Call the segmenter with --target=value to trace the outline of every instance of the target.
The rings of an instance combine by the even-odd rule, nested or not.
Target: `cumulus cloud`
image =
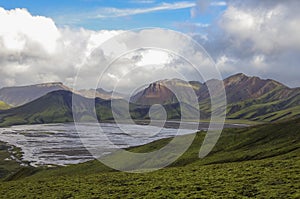
[[[226,76],[236,72],[244,72],[250,75],[256,75],[270,78],[274,78],[291,86],[300,86],[299,74],[300,70],[299,66],[300,57],[295,54],[300,54],[300,29],[298,24],[300,24],[300,13],[297,11],[300,5],[300,2],[296,0],[282,1],[278,0],[266,0],[262,1],[258,0],[247,1],[235,0],[228,1],[228,7],[221,16],[216,24],[212,25],[217,31],[209,36],[208,40],[202,42],[216,61],[220,69]]]
[[[10,50],[24,50],[24,48],[30,48],[30,45],[38,45],[48,52],[54,52],[56,49],[56,42],[60,37],[60,33],[52,20],[48,18],[41,16],[32,16],[27,10],[23,9],[17,9],[8,11],[0,7],[0,27],[1,25],[0,34],[2,43],[3,47],[4,47]]]
[[[84,68],[88,67],[93,68],[102,64],[103,67],[108,66],[108,68],[97,68],[104,71],[103,77],[96,76],[90,77],[88,81],[98,82],[96,78],[100,78],[101,80],[100,86],[110,90],[114,89],[114,86],[118,85],[121,90],[117,90],[118,92],[131,91],[138,86],[148,84],[151,82],[163,79],[179,78],[187,80],[199,80],[199,74],[196,78],[197,70],[188,61],[191,61],[197,64],[198,69],[202,69],[203,73],[209,69],[212,63],[203,51],[198,51],[192,43],[192,40],[179,33],[172,31],[160,29],[144,29],[146,30],[129,31],[119,35],[108,42],[103,43],[98,49],[94,50],[92,56],[88,58],[86,63],[83,64]],[[93,58],[94,55],[99,53],[106,55],[106,60],[96,60],[101,57],[97,55]],[[82,81],[84,78],[84,74],[82,78],[80,73],[79,80]],[[213,77],[210,73],[208,77]]]
[[[252,50],[267,53],[272,53],[279,50],[289,48],[300,48],[300,36],[299,38],[300,28],[298,27],[300,16],[298,12],[293,12],[293,7],[300,7],[300,2],[298,1],[294,3],[275,4],[271,7],[266,8],[258,2],[257,7],[238,7],[234,4],[229,6],[223,15],[219,23],[221,27],[230,37],[236,41],[235,46],[248,41],[252,43]]]
[[[52,19],[41,16],[33,16],[25,9],[6,10],[0,7],[0,83],[1,87],[6,86],[22,85],[54,81],[61,81],[72,86],[78,68],[87,58],[94,49],[106,40],[113,36],[123,31],[109,31],[105,30],[99,31],[93,31],[82,29],[58,28]],[[99,58],[105,61],[105,55],[100,55],[104,58]]]
[[[173,78],[183,78],[181,74],[192,75],[194,72],[187,70],[188,64],[183,62],[180,64],[174,64],[176,60],[181,60],[171,53],[160,49],[150,49],[154,46],[160,46],[164,49],[175,49],[186,55],[193,54],[195,50],[189,46],[189,40],[183,40],[177,35],[167,30],[158,29],[152,30],[129,31],[127,32],[121,30],[107,31],[109,30],[94,31],[83,29],[58,28],[55,24],[52,19],[38,16],[32,16],[27,10],[23,9],[6,10],[1,9],[1,19],[0,46],[0,83],[1,87],[6,86],[23,85],[55,81],[61,81],[69,86],[73,86],[74,81],[77,80],[76,89],[85,88],[95,88],[96,84],[103,73],[103,82],[99,86],[108,89],[113,89],[117,80],[123,90],[127,90],[138,85],[143,85],[160,79]],[[17,21],[22,19],[22,25]],[[108,71],[105,68],[111,64]],[[116,35],[121,35],[115,39]],[[77,71],[81,72],[77,76]],[[145,49],[142,47],[150,47]]]

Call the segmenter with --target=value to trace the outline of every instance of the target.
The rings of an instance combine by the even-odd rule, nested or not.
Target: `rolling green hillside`
[[[241,118],[249,120],[258,121],[265,121],[269,122],[285,119],[300,117],[300,92],[299,92],[282,99],[279,97],[273,101],[269,101],[270,94],[267,94],[259,98],[249,100],[228,105],[228,118],[231,119],[241,119]],[[272,95],[274,100],[275,95]]]
[[[114,171],[108,168],[97,161],[93,161],[61,168],[43,169],[32,175],[29,169],[22,170],[1,183],[0,190],[1,196],[5,198],[33,198],[37,196],[43,198],[189,198],[300,198],[300,119],[291,121],[258,126],[241,129],[226,129],[212,152],[202,160],[197,157],[205,132],[199,132],[194,142],[185,154],[169,167],[151,173],[133,174]],[[164,139],[142,146],[132,148],[128,150],[138,153],[156,150],[168,143],[170,139]],[[147,161],[142,163],[147,167]]]
[[[67,91],[55,91],[29,103],[22,106],[10,109],[11,110],[1,111],[0,114],[1,126],[13,125],[22,124],[47,123],[60,122],[71,122],[72,117],[71,106],[72,93]]]

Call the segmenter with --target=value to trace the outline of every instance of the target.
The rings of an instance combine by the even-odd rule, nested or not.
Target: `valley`
[[[275,0],[127,0],[80,0],[40,1],[0,0],[0,199],[189,199],[300,199],[300,27],[300,0],[283,1]]]
[[[115,171],[96,161],[89,162],[65,167],[51,168],[24,168],[4,180],[1,184],[0,192],[4,198],[31,198],[37,193],[44,198],[93,198],[142,197],[150,198],[157,197],[199,197],[205,198],[209,197],[220,198],[224,197],[249,198],[255,197],[294,198],[299,197],[300,180],[299,176],[300,168],[300,119],[287,122],[281,122],[238,129],[226,129],[212,152],[206,157],[202,159],[198,158],[199,149],[205,133],[203,131],[198,133],[192,145],[178,160],[168,167],[155,172],[138,174]],[[160,140],[141,146],[129,148],[129,151],[140,153],[157,150],[169,142],[170,138]]]
[[[209,94],[207,84],[213,84],[217,94],[221,80],[213,80],[203,83],[195,81],[187,82],[177,79],[156,81],[130,97],[119,93],[114,98],[112,93],[98,88],[93,99],[93,90],[74,91],[60,83],[51,83],[22,87],[0,89],[1,102],[0,111],[0,172],[1,180],[0,192],[4,198],[32,198],[38,193],[41,198],[127,198],[138,197],[155,198],[159,197],[202,198],[212,197],[217,198],[224,196],[235,198],[271,197],[278,198],[299,198],[300,182],[299,176],[300,168],[300,119],[300,88],[290,88],[273,80],[264,80],[257,77],[249,77],[243,74],[237,74],[223,80],[227,96],[227,112],[224,129],[215,147],[205,158],[198,158],[199,150],[207,131],[211,115]],[[198,131],[192,144],[182,156],[170,165],[158,171],[138,174],[117,171],[99,162],[95,158],[112,158],[117,161],[127,161],[120,152],[113,153],[103,136],[107,136],[116,146],[135,153],[146,153],[159,150],[171,141],[176,134],[180,124],[179,136],[185,140],[196,130]],[[194,115],[198,114],[195,104],[188,103],[195,95],[197,98],[197,104],[200,108],[200,119],[195,121]],[[146,160],[137,163],[151,171],[152,159]],[[171,90],[183,91],[183,97],[180,103]],[[159,109],[151,110],[154,104],[160,104],[165,111],[165,116]],[[125,170],[131,169],[137,162],[127,163]],[[93,156],[87,149],[98,150],[97,157]],[[74,125],[74,110],[78,118],[79,124]],[[196,95],[186,92],[191,88]],[[112,104],[116,105],[117,109],[112,109]],[[74,96],[77,102],[74,108]],[[101,135],[98,124],[102,127]],[[191,128],[196,124],[198,129]],[[181,121],[183,113],[186,117]],[[118,116],[122,120],[114,120]],[[128,123],[132,119],[132,124]]]

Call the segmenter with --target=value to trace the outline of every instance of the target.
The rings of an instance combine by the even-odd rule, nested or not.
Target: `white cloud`
[[[40,16],[33,16],[25,9],[5,10],[0,7],[0,87],[5,86],[19,85],[39,83],[47,81],[61,81],[72,86],[76,72],[79,67],[83,68],[79,86],[86,88],[92,87],[104,68],[111,60],[111,56],[115,56],[127,49],[138,48],[140,43],[147,43],[149,47],[154,41],[167,47],[181,49],[183,53],[191,55],[196,60],[202,59],[200,67],[204,71],[209,70],[207,60],[201,54],[197,54],[191,46],[177,38],[173,38],[174,43],[165,41],[164,37],[171,37],[166,30],[156,30],[155,39],[150,31],[129,32],[123,37],[129,41],[125,44],[121,41],[113,40],[113,44],[106,45],[101,49],[96,49],[100,44],[116,35],[125,32],[120,30],[112,31],[107,30],[95,31],[83,29],[58,28],[52,19]],[[300,14],[297,10],[300,5],[300,1],[288,1],[282,4],[282,1],[254,0],[250,2],[233,0],[228,3],[227,8],[216,24],[208,26],[201,24],[188,24],[194,27],[207,30],[209,34],[204,35],[206,39],[200,39],[208,51],[216,61],[219,69],[226,75],[241,72],[251,75],[256,75],[279,80],[293,86],[299,86],[300,40]],[[155,79],[178,77],[178,72],[194,79],[194,71],[189,68],[186,62],[175,59],[169,59],[170,55],[153,52],[141,52],[131,54],[135,56],[120,59],[104,78],[105,85],[100,86],[110,88],[118,80],[123,78],[122,83],[123,88],[142,84],[147,81],[151,81]],[[148,67],[132,72],[134,66],[148,65]],[[191,6],[196,4],[186,1],[186,6]],[[217,34],[212,34],[211,29],[217,30]],[[164,65],[158,69],[153,65]],[[172,9],[167,7],[171,4],[164,4],[166,9]],[[185,4],[177,4],[179,8]]]
[[[33,16],[25,9],[6,10],[0,7],[0,86],[8,86],[30,84],[52,81],[61,81],[67,83],[70,87],[73,83],[76,71],[96,47],[106,40],[123,31],[93,31],[81,29],[58,28],[55,24],[52,19],[40,16]],[[94,60],[105,60],[105,55],[97,54],[101,56]]]
[[[134,64],[138,66],[156,65],[165,66],[163,65],[169,64],[172,58],[171,56],[168,52],[160,50],[145,50],[141,52],[140,53],[141,59]]]
[[[166,10],[176,10],[181,9],[192,8],[191,13],[192,17],[196,16],[198,11],[197,6],[201,3],[202,6],[202,2],[207,2],[207,7],[210,6],[227,6],[226,2],[221,1],[211,2],[207,1],[209,0],[199,0],[195,3],[194,1],[181,1],[169,3],[164,2],[158,5],[152,7],[140,8],[123,8],[121,9],[113,7],[108,7],[102,8],[96,11],[97,14],[94,16],[90,16],[90,18],[109,18],[120,17],[136,15],[141,14],[149,13]],[[155,1],[150,0],[140,1],[137,0],[133,2],[148,3],[154,3]]]
[[[157,45],[161,45],[165,49],[178,49],[187,54],[192,54],[194,49],[190,48],[189,42],[183,41],[174,34],[167,30],[157,29],[155,31],[149,30],[133,31],[129,31],[122,35],[126,31],[118,30],[111,31],[107,30],[95,31],[83,29],[58,28],[50,18],[32,16],[27,10],[19,9],[7,11],[2,8],[2,17],[7,19],[13,14],[13,20],[2,24],[1,30],[8,29],[13,36],[10,41],[6,39],[8,33],[1,32],[0,37],[0,66],[0,83],[1,87],[5,86],[22,85],[53,81],[61,81],[69,86],[73,86],[77,70],[81,68],[76,87],[77,88],[94,88],[99,77],[104,72],[104,83],[100,86],[108,89],[112,89],[116,81],[122,82],[121,89],[129,89],[155,80],[168,78],[179,77],[178,73],[190,75],[193,73],[186,69],[188,64],[175,65],[177,69],[169,63],[173,63],[174,56],[169,53],[159,49],[151,50],[147,48]],[[51,32],[42,33],[48,38],[36,37],[34,30],[42,28]],[[117,60],[112,60],[128,50],[130,55],[125,55]],[[115,61],[108,71],[104,71],[106,66]],[[23,27],[17,22],[19,18],[22,18]],[[121,34],[120,38],[114,38],[114,36]],[[145,49],[141,49],[141,44],[145,45]],[[104,42],[111,39],[109,43]],[[132,53],[131,49],[136,49]],[[29,24],[27,27],[23,24]],[[22,37],[25,33],[26,37]]]
[[[114,31],[116,30],[110,31],[106,30],[102,30],[100,31],[94,32],[90,37],[88,43],[86,54],[87,56],[101,44],[113,37],[117,35],[122,33],[124,31]]]
[[[214,6],[227,6],[227,2],[223,1],[219,1],[215,2],[211,2],[211,4],[209,5]]]
[[[41,45],[41,47],[51,53],[56,50],[56,42],[60,37],[60,33],[53,21],[49,18],[44,17],[40,16],[32,16],[27,10],[23,9],[18,9],[7,11],[0,7],[0,36],[5,47],[11,50],[22,50],[28,46],[28,42],[36,43],[37,45]]]
[[[96,12],[100,13],[95,16],[90,17],[92,18],[106,18],[121,17],[134,15],[148,13],[165,10],[175,10],[187,8],[190,8],[196,5],[192,2],[183,1],[181,2],[167,3],[163,3],[157,6],[146,8],[136,8],[120,9],[112,7],[102,8]]]
[[[248,74],[277,79],[291,86],[299,86],[300,82],[299,77],[295,78],[296,74],[300,74],[299,62],[300,64],[300,57],[296,55],[300,53],[300,28],[298,24],[300,24],[300,14],[298,10],[300,2],[295,0],[286,1],[266,0],[262,1],[258,0],[247,1],[237,0],[232,0],[228,2],[228,7],[220,18],[217,24],[211,25],[219,32],[213,36],[211,34],[205,45],[214,58],[221,63],[219,68],[227,75],[237,72],[243,72]],[[233,63],[231,60],[235,60]]]
[[[271,7],[266,8],[261,6],[260,4],[253,8],[236,6],[235,4],[229,6],[220,20],[220,26],[238,45],[242,42],[252,42],[253,51],[261,51],[265,53],[271,53],[280,49],[293,48],[300,48],[300,29],[298,25],[300,21],[300,16],[299,12],[293,12],[294,6],[299,7],[300,3],[293,3],[293,1],[289,1],[285,3],[276,4]]]

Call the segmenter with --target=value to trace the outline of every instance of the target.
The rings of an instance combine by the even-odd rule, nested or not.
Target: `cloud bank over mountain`
[[[253,75],[264,76],[270,78],[275,78],[291,86],[300,86],[299,74],[300,70],[299,64],[300,62],[300,57],[296,55],[300,53],[300,29],[298,24],[300,23],[300,13],[296,10],[300,7],[300,2],[295,0],[282,1],[270,0],[258,1],[260,0],[248,1],[232,0],[228,2],[228,6],[215,25],[218,29],[217,34],[212,34],[204,45],[215,59],[220,69],[225,74],[231,74],[238,71]]]
[[[80,86],[85,88],[94,87],[94,83],[104,69],[113,53],[117,53],[119,49],[126,50],[127,46],[120,42],[105,50],[101,49],[93,50],[108,39],[125,31],[123,30],[104,30],[94,31],[81,28],[75,29],[68,27],[58,27],[52,19],[44,16],[34,16],[25,9],[6,10],[0,7],[0,87],[30,84],[53,81],[61,81],[70,86],[74,83],[77,70],[81,67],[84,79]],[[192,36],[201,43],[216,62],[218,67],[224,76],[239,72],[243,72],[250,75],[258,75],[264,77],[277,79],[293,87],[300,85],[299,73],[300,53],[300,29],[298,25],[300,21],[300,13],[296,10],[300,7],[300,2],[295,0],[282,1],[266,0],[262,1],[256,0],[252,1],[230,0],[223,4],[228,6],[215,23],[205,27],[207,31],[207,37],[198,37],[197,32]],[[118,74],[126,75],[133,65],[149,65],[153,67],[160,65],[165,66],[159,73],[152,71],[151,67],[133,75],[128,76],[124,84],[138,84],[144,80],[142,76],[148,77],[156,76],[170,78],[176,76],[167,69],[172,64],[177,64],[181,71],[192,78],[192,72],[188,73],[185,69],[187,63],[180,63],[177,58],[168,54],[162,54],[154,63],[150,61],[157,58],[154,51],[137,51],[119,61],[118,64],[123,64],[122,71],[115,71],[106,77],[105,82],[109,85],[116,80]],[[130,42],[139,42],[139,39],[148,39],[144,36],[138,35],[130,36]],[[161,38],[161,35],[155,35],[156,38]],[[192,53],[192,49],[186,49]],[[161,34],[166,34],[162,30]]]

